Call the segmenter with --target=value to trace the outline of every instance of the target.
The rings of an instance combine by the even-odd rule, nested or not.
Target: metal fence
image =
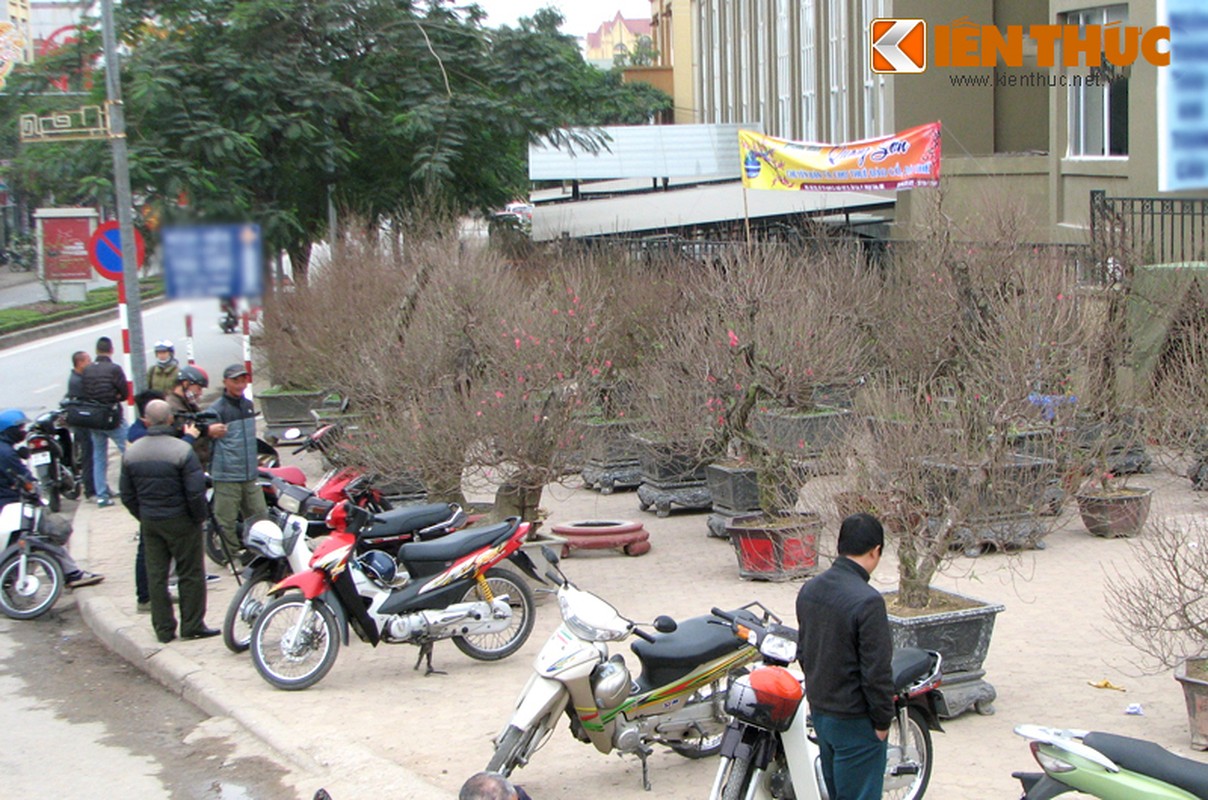
[[[1090,195],[1090,220],[1092,245],[1097,261],[1105,264],[1105,274],[1111,271],[1110,259],[1127,260],[1133,263],[1156,264],[1205,260],[1208,255],[1208,198],[1171,199],[1146,197],[1107,197],[1105,190],[1091,190]]]

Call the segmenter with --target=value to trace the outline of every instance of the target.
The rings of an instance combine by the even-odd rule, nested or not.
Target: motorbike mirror
[[[556,565],[559,563],[560,559],[557,553],[547,545],[542,545],[541,552],[546,561],[552,565]]]
[[[668,616],[664,615],[657,616],[652,624],[655,630],[661,633],[671,633],[676,631],[678,626],[675,620]]]

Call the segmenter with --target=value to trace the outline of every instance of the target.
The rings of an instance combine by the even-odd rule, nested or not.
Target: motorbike
[[[678,754],[692,759],[717,753],[729,718],[723,708],[722,682],[729,673],[742,669],[760,657],[756,648],[734,638],[717,615],[692,618],[679,623],[663,615],[653,621],[654,634],[648,632],[600,597],[576,586],[558,566],[558,556],[546,546],[542,555],[554,566],[545,576],[555,584],[562,622],[536,657],[533,674],[521,692],[509,721],[495,738],[495,752],[485,770],[506,776],[528,763],[564,714],[568,718],[571,735],[601,751],[636,755],[642,762],[644,788],[650,789],[647,761],[655,743],[667,745]],[[607,643],[625,640],[632,635],[638,638],[630,646],[639,661],[641,672],[634,680],[621,653],[609,655]],[[752,610],[758,603],[734,612],[734,617],[757,624],[761,618]]]
[[[58,553],[71,535],[71,523],[62,517],[50,517],[44,513],[44,505],[33,484],[27,484],[22,488],[20,501],[5,504],[0,510],[0,534],[3,538],[3,549],[0,553],[0,612],[13,619],[26,620],[41,616],[53,607],[63,590],[65,579]]]
[[[53,409],[40,414],[31,426],[24,445],[27,450],[30,467],[37,480],[50,511],[56,513],[61,510],[62,498],[77,499],[82,491],[82,484],[76,473],[71,436],[61,409]]]
[[[1046,800],[1068,792],[1078,792],[1105,800],[1197,800],[1208,797],[1208,765],[1176,755],[1152,742],[1109,733],[1063,730],[1030,724],[1016,726],[1013,732],[1027,739],[1033,756],[1044,772],[1016,772],[1012,775],[1021,782],[1023,790],[1022,800]]]
[[[348,500],[370,509],[378,509],[365,478],[361,476],[350,481],[325,483],[323,488],[336,494],[334,500],[298,486],[277,486],[277,505],[269,508],[269,518],[252,524],[243,540],[252,558],[244,568],[240,585],[227,609],[222,628],[224,644],[237,654],[248,649],[252,628],[267,602],[270,587],[292,574],[306,571],[315,541],[331,533],[324,519],[339,500]],[[379,511],[373,516],[372,527],[359,538],[358,547],[365,551],[372,549],[381,550],[396,558],[401,545],[410,541],[424,541],[442,536],[463,526],[467,517],[459,505],[437,503]]]
[[[220,300],[220,311],[219,324],[220,328],[224,334],[230,334],[236,331],[240,322],[236,301],[232,298],[225,298]]]
[[[520,648],[533,630],[534,596],[521,577],[497,565],[508,559],[538,583],[542,581],[528,555],[520,549],[532,526],[514,517],[499,523],[471,527],[435,540],[401,544],[397,561],[378,549],[358,552],[358,539],[374,533],[372,512],[346,500],[333,508],[326,521],[333,532],[317,547],[307,570],[290,575],[269,589],[274,599],[263,610],[252,628],[250,648],[254,666],[267,683],[284,690],[302,690],[318,682],[332,668],[342,642],[349,642],[349,627],[366,643],[417,644],[421,650],[415,668],[427,660],[427,675],[436,672],[432,664],[433,642],[451,638],[458,649],[471,658],[486,661],[502,660]]]
[[[709,800],[825,800],[829,797],[822,774],[821,758],[800,679],[784,667],[797,660],[797,630],[780,624],[758,625],[738,616],[715,608],[711,612],[729,623],[733,636],[757,647],[764,665],[731,680],[725,695],[725,711],[733,717],[721,742],[721,757]],[[931,730],[940,730],[933,692],[942,682],[942,659],[938,652],[903,647],[894,652],[892,666],[896,716],[889,729],[883,798],[918,800],[923,796],[930,779],[932,764]]]

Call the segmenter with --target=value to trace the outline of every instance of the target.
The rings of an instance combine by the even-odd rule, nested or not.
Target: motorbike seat
[[[306,480],[305,473],[299,468],[295,466],[284,466],[280,467],[266,468],[262,467],[258,469],[261,477],[276,477],[290,484],[297,486],[305,486]]]
[[[1092,732],[1083,737],[1084,744],[1100,752],[1124,769],[1145,775],[1178,787],[1198,797],[1208,797],[1208,765],[1171,753],[1154,742],[1102,732]]]
[[[402,545],[399,550],[399,559],[413,577],[418,577],[438,574],[455,561],[478,550],[504,540],[516,530],[519,520],[512,518],[503,522],[474,527],[452,533],[442,538],[421,542],[410,542]]]
[[[415,532],[449,519],[454,512],[447,502],[421,505],[401,507],[380,512],[374,515],[373,521],[370,526],[358,534],[358,539],[365,544],[379,543],[385,539]]]
[[[642,667],[637,685],[644,691],[674,682],[703,664],[740,648],[745,644],[736,637],[730,627],[711,615],[688,618],[679,623],[675,631],[668,633],[653,633],[654,642],[637,639],[631,645],[631,650],[637,655]],[[733,612],[739,618],[758,624],[760,619],[750,611],[740,609]]]
[[[917,648],[899,648],[894,651],[891,662],[891,668],[894,689],[899,692],[903,690],[915,681],[931,672],[931,656],[927,651]]]

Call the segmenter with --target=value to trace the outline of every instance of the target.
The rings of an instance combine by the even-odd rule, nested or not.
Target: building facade
[[[603,68],[611,68],[615,57],[621,53],[633,53],[640,39],[651,40],[651,22],[649,18],[635,20],[623,18],[619,11],[613,19],[601,24],[597,30],[588,34],[585,43],[585,60]]]

